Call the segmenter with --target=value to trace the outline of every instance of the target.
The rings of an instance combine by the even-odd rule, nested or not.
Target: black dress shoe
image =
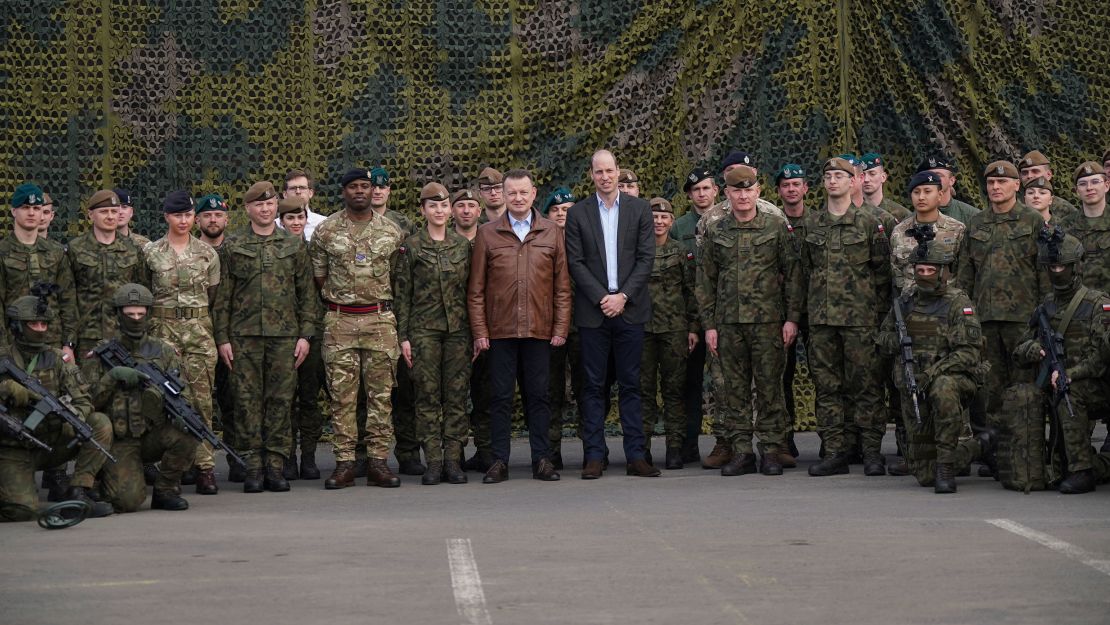
[[[502,482],[508,479],[508,475],[507,466],[505,462],[501,460],[495,460],[485,474],[482,480],[484,484],[493,484]]]
[[[581,479],[588,480],[592,480],[601,478],[603,473],[603,462],[600,460],[590,460],[585,462],[581,475]]]
[[[627,475],[639,477],[656,477],[661,475],[661,471],[653,465],[648,463],[646,459],[642,458],[634,460],[627,465],[626,470]]]
[[[428,468],[418,460],[420,459],[407,459],[405,460],[399,460],[398,469],[401,474],[419,476],[424,475]]]
[[[665,469],[670,470],[681,470],[684,466],[681,448],[667,448],[665,459]]]
[[[720,468],[721,476],[738,476],[757,472],[756,457],[754,453],[744,453],[740,454],[734,454],[731,460]]]
[[[533,468],[533,478],[542,481],[560,481],[560,476],[555,469],[553,464],[549,459],[545,458],[537,462]]]
[[[849,459],[847,455],[843,453],[828,453],[822,461],[809,467],[808,472],[810,476],[826,476],[849,473]]]

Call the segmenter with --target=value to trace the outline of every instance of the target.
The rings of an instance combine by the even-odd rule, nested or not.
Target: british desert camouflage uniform
[[[891,251],[892,276],[895,289],[902,294],[907,294],[914,283],[914,268],[909,258],[919,244],[916,239],[907,234],[908,230],[919,225],[915,214],[899,223],[894,229],[890,242]],[[962,222],[939,213],[937,221],[931,224],[935,237],[928,245],[943,248],[954,259],[959,259],[966,227]],[[955,280],[955,275],[951,275],[950,282]]]

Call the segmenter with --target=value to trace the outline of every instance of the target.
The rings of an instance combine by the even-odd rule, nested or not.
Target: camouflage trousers
[[[67,447],[71,437],[56,437],[43,441],[53,448],[52,452],[15,446],[0,445],[0,504],[13,504],[21,508],[0,507],[0,521],[26,521],[34,518],[30,512],[38,509],[38,490],[33,477],[36,471],[53,468],[75,459],[75,470],[69,485],[92,488],[96,474],[101,470],[107,459],[97,448],[90,444],[79,445],[73,448]],[[113,427],[107,416],[95,411],[85,421],[93,429],[93,439],[108,450],[112,447]],[[72,431],[67,425],[62,431]]]
[[[488,378],[488,352],[482,352],[472,364],[470,375],[470,387],[471,411],[469,416],[471,435],[475,446],[478,451],[487,454],[492,454],[491,444],[490,419],[489,407],[490,403],[490,386]]]
[[[1061,403],[1058,410],[1061,420],[1061,426],[1069,473],[1091,469],[1100,482],[1110,479],[1110,456],[1097,454],[1091,443],[1091,437],[1099,414],[1105,414],[1110,407],[1110,397],[1104,382],[1099,379],[1072,380],[1071,391],[1072,404],[1075,416],[1069,415],[1065,404]]]
[[[291,446],[290,410],[297,381],[294,352],[297,339],[293,337],[232,337],[231,344],[234,355],[230,376],[235,405],[234,436],[238,451],[248,463],[248,468],[261,468],[263,451],[270,456],[286,456]]]
[[[358,432],[356,414],[360,389],[365,392],[367,411],[365,443],[369,457],[386,459],[394,442],[391,414],[391,391],[395,377],[395,369],[399,352],[395,318],[390,311],[360,315],[329,311],[324,319],[325,329],[323,357],[326,369],[328,389],[332,396],[331,413],[336,461],[354,461]]]
[[[152,319],[151,335],[167,341],[177,349],[181,357],[182,369],[181,374],[191,391],[193,398],[192,406],[201,416],[207,426],[211,428],[213,417],[213,400],[215,393],[215,372],[218,359],[218,355],[212,332],[211,320],[207,317],[191,319],[164,319],[156,317]],[[207,443],[201,443],[197,447],[194,465],[201,469],[211,469],[215,467],[212,446]]]
[[[977,386],[971,378],[963,375],[942,375],[930,381],[925,391],[925,400],[919,404],[923,424],[917,425],[911,397],[903,394],[901,416],[906,434],[904,457],[920,486],[934,486],[936,464],[952,464],[959,474],[982,456],[979,444],[975,439],[960,439],[967,429],[966,409],[974,397]],[[895,370],[893,375],[901,375],[901,370]]]
[[[758,324],[721,324],[718,330],[718,356],[709,355],[710,372],[718,389],[731,389],[716,396],[716,416],[719,430],[736,454],[753,453],[753,435],[758,435],[761,449],[768,451],[777,451],[785,445],[786,410],[782,383],[786,359],[782,336],[782,323],[762,323]],[[755,413],[753,417],[753,385]]]
[[[139,438],[129,437],[115,439],[110,450],[118,460],[116,464],[106,463],[101,472],[101,493],[113,506],[116,512],[133,512],[138,510],[146,498],[146,486],[142,464],[158,462],[159,473],[154,485],[155,492],[177,492],[182,473],[192,465],[198,440],[167,422],[156,427],[148,430]]]
[[[319,402],[320,390],[326,386],[325,370],[323,362],[321,340],[323,336],[317,336],[311,343],[309,355],[297,370],[297,385],[290,414],[291,442],[288,453],[289,457],[294,457],[298,441],[302,451],[314,449],[321,437],[324,418]]]
[[[828,453],[848,453],[854,445],[853,426],[858,427],[863,453],[880,453],[886,415],[882,405],[882,377],[879,370],[880,359],[873,341],[874,327],[845,327],[813,324],[810,328],[808,351],[816,395],[815,410],[818,425],[817,429]]]
[[[1033,382],[1034,371],[1030,369],[1022,369],[1013,359],[1014,350],[1021,341],[1027,324],[1016,322],[983,321],[981,325],[985,345],[983,355],[990,368],[985,382],[978,392],[975,399],[976,406],[975,413],[985,413],[986,425],[996,427],[1002,420],[999,415],[1005,390],[1015,384]]]
[[[663,422],[667,448],[682,448],[686,435],[686,409],[683,396],[688,348],[688,333],[684,331],[660,333],[645,332],[641,364],[641,392],[644,424],[645,446],[650,450],[650,440],[657,423]],[[661,395],[662,406],[658,403]]]
[[[451,332],[428,330],[414,330],[411,334],[411,342],[413,365],[411,372],[416,398],[416,434],[428,462],[441,462],[445,456],[456,460],[465,442],[467,433],[466,401],[470,374],[471,339],[468,329]]]

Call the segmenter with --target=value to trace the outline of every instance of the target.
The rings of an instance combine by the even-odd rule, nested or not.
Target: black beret
[[[350,183],[357,180],[364,180],[370,182],[372,179],[370,170],[363,168],[349,169],[341,178],[340,181],[341,187],[345,187]]]
[[[727,155],[722,162],[719,169],[722,171],[732,165],[744,165],[755,168],[754,160],[747,152],[741,151],[734,151]]]
[[[169,193],[165,198],[163,204],[163,212],[169,214],[185,212],[194,210],[194,201],[188,191],[184,190],[177,190]]]
[[[114,188],[113,191],[119,199],[121,205],[131,205],[131,199],[129,190],[122,188]]]
[[[945,156],[936,155],[925,158],[918,166],[916,171],[919,172],[936,169],[944,169],[954,174],[958,172],[957,166],[954,161]]]
[[[694,168],[686,178],[683,187],[683,191],[688,192],[691,187],[706,179],[713,178],[713,174],[708,169],[703,167],[703,168]]]
[[[924,185],[930,185],[940,187],[942,186],[940,179],[938,175],[928,170],[918,172],[911,177],[908,186],[908,191],[912,192],[916,187]]]

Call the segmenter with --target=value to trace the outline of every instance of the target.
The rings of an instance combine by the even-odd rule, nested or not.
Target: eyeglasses
[[[500,192],[502,188],[500,185],[480,185],[478,189],[482,192],[490,193],[496,191]]]
[[[311,188],[310,187],[302,185],[292,186],[286,188],[287,192],[299,193],[307,191]]]
[[[1078,189],[1094,188],[1099,187],[1105,184],[1105,179],[1101,176],[1096,179],[1090,180],[1083,180],[1079,181],[1076,185]]]

